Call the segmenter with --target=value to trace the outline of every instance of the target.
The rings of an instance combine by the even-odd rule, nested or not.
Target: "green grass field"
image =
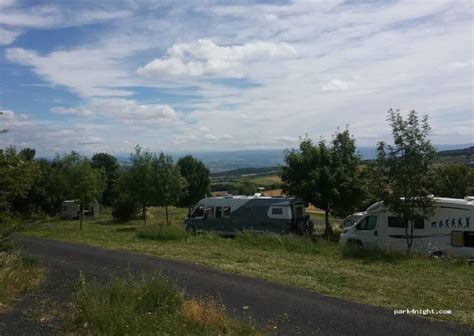
[[[308,289],[318,293],[391,309],[421,308],[432,309],[452,309],[453,315],[433,315],[428,318],[442,319],[474,327],[474,303],[472,299],[472,285],[474,281],[474,267],[462,260],[436,260],[423,257],[345,249],[337,244],[320,240],[313,242],[308,238],[270,234],[260,235],[243,234],[235,239],[222,238],[212,234],[196,236],[186,235],[181,222],[187,211],[183,209],[171,208],[172,226],[165,228],[155,226],[164,222],[163,209],[153,209],[150,213],[150,224],[145,228],[140,220],[126,225],[112,224],[109,213],[104,213],[98,220],[87,220],[81,233],[78,222],[53,219],[26,223],[24,234],[47,238],[124,250],[179,260],[185,260],[227,271]]]

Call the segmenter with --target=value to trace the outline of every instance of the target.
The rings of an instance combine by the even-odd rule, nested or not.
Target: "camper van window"
[[[464,246],[466,247],[470,247],[474,248],[474,231],[464,231]]]
[[[276,208],[272,208],[272,215],[282,215],[283,213],[283,208],[278,208],[274,207]]]
[[[223,210],[223,218],[230,218],[231,210],[231,208],[229,207],[224,207]]]
[[[191,218],[202,217],[204,216],[204,208],[202,207],[198,207],[194,212],[191,217]]]
[[[214,219],[214,207],[212,206],[210,206],[206,208],[205,217],[207,219]]]
[[[408,221],[398,217],[389,216],[388,219],[388,227],[399,228],[404,228],[408,227],[407,222]],[[416,218],[414,221],[414,229],[424,229],[424,219],[422,218]]]
[[[220,206],[218,207],[216,207],[216,219],[218,218],[222,218],[223,216],[222,212],[223,208]]]
[[[363,219],[356,225],[356,229],[359,230],[374,230],[376,226],[377,221],[377,217],[375,216],[368,216]]]
[[[388,227],[397,228],[405,228],[407,227],[407,223],[406,220],[404,220],[398,217],[389,216],[388,219]]]
[[[424,219],[422,218],[418,218],[414,220],[414,229],[424,229]]]

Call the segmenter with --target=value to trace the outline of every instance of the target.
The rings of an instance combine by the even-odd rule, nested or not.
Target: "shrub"
[[[74,316],[71,327],[80,334],[105,335],[228,335],[255,335],[255,330],[252,326],[240,323],[227,317],[217,305],[205,304],[201,305],[199,300],[185,300],[183,296],[172,283],[158,274],[154,274],[138,278],[131,276],[127,279],[116,279],[102,285],[87,283],[82,275],[78,284],[74,300]]]
[[[125,195],[120,197],[114,202],[112,209],[112,213],[113,221],[119,223],[124,223],[129,221],[137,217],[139,213],[139,208],[137,203],[129,197]]]
[[[146,226],[139,229],[137,233],[137,237],[143,239],[148,239],[161,241],[184,240],[189,236],[184,227],[179,225],[149,225],[151,226]]]

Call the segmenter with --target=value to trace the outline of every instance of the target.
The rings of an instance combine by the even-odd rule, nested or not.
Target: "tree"
[[[153,185],[155,189],[155,204],[159,206],[164,206],[166,214],[166,223],[169,224],[168,206],[177,203],[181,196],[185,193],[186,184],[186,179],[181,176],[179,166],[173,164],[172,157],[161,152],[158,158],[153,159],[154,181]]]
[[[124,176],[126,188],[131,198],[140,205],[142,212],[142,218],[145,224],[147,218],[146,213],[147,207],[153,205],[156,199],[156,192],[154,187],[156,179],[153,167],[153,163],[156,159],[156,156],[147,151],[143,151],[141,147],[138,144],[135,148],[135,153],[130,155],[130,160],[132,164],[130,168],[126,171]]]
[[[33,185],[34,179],[37,169],[35,162],[26,160],[18,153],[14,147],[9,147],[5,149],[0,149],[0,242],[9,237],[9,234],[15,230],[15,222],[11,221],[11,216],[12,204],[15,199],[19,197],[25,197]]]
[[[0,149],[0,210],[9,211],[12,201],[17,197],[23,197],[27,195],[33,184],[37,170],[37,166],[33,160],[26,160],[23,152],[18,153],[14,147],[9,147],[5,149]]]
[[[186,179],[187,185],[184,193],[178,201],[178,206],[187,207],[189,217],[191,214],[191,207],[206,195],[211,193],[209,192],[210,185],[209,170],[202,161],[196,159],[190,155],[188,155],[178,160],[177,165],[179,167],[181,175]]]
[[[103,194],[102,203],[106,206],[112,205],[117,195],[117,186],[119,175],[119,165],[115,157],[107,153],[95,153],[91,159],[91,163],[93,168],[102,169],[104,173],[106,181],[106,188]]]
[[[255,194],[257,190],[257,186],[249,180],[247,179],[245,179],[238,185],[237,190],[236,190],[238,194],[245,195],[253,195]]]
[[[468,166],[463,164],[444,164],[433,168],[433,186],[432,191],[434,195],[442,197],[460,198],[464,198],[465,196],[474,194],[474,168]]]
[[[425,219],[434,212],[434,199],[430,197],[432,181],[430,167],[435,158],[436,152],[428,137],[430,130],[427,115],[420,120],[415,111],[410,111],[406,119],[403,118],[399,110],[389,109],[388,114],[388,120],[392,129],[393,139],[393,145],[388,145],[383,141],[378,143],[377,157],[372,168],[380,189],[380,195],[388,209],[399,217],[405,224],[405,234],[408,251],[412,247],[413,239],[414,221],[421,218]]]
[[[294,149],[285,151],[285,166],[281,167],[280,174],[283,183],[282,187],[284,192],[302,198],[306,203],[310,203],[325,211],[325,237],[330,238],[333,234],[332,228],[329,221],[329,213],[339,214],[351,212],[356,209],[365,200],[366,194],[366,184],[362,177],[360,166],[360,158],[355,152],[355,141],[347,129],[345,131],[336,133],[329,145],[323,140],[315,145],[309,137],[302,139],[298,150]]]
[[[80,229],[82,232],[83,222],[83,213],[85,208],[91,206],[101,198],[102,194],[106,187],[105,178],[101,170],[92,167],[91,162],[86,158],[81,157],[77,158],[76,153],[72,152],[71,157],[65,156],[64,160],[67,162],[74,162],[68,173],[68,193],[70,197],[79,200],[80,213],[79,217],[80,221]]]

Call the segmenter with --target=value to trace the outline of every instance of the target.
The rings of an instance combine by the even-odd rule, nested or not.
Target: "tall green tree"
[[[131,166],[125,171],[124,181],[127,190],[131,198],[140,206],[142,213],[142,218],[145,224],[147,219],[147,207],[155,204],[156,198],[156,191],[155,186],[156,176],[153,162],[156,161],[156,155],[154,155],[148,151],[144,151],[138,144],[135,148],[135,153],[130,155]]]
[[[102,203],[106,206],[111,206],[117,197],[118,189],[118,181],[120,173],[119,169],[120,167],[117,160],[114,156],[107,153],[97,153],[92,156],[91,161],[93,168],[102,169],[105,175],[106,181],[106,188],[103,194]]]
[[[387,119],[392,129],[393,145],[388,145],[384,142],[378,142],[377,157],[372,168],[376,179],[376,183],[380,188],[380,195],[388,209],[399,217],[405,224],[405,233],[408,251],[413,243],[414,220],[421,218],[426,218],[434,212],[434,203],[430,190],[433,182],[430,168],[436,155],[435,149],[428,138],[430,131],[428,116],[424,116],[420,119],[415,111],[410,111],[405,120],[399,110],[389,109]]]
[[[74,151],[69,155],[67,155],[62,159],[69,164],[68,168],[66,185],[68,189],[68,196],[79,201],[80,213],[79,217],[80,223],[80,229],[82,232],[83,222],[83,213],[85,208],[92,206],[101,198],[102,194],[106,187],[105,177],[101,169],[93,168],[91,163],[87,158],[79,156]]]
[[[442,197],[463,198],[466,196],[474,194],[474,168],[464,164],[444,164],[438,166],[433,169],[433,180],[432,191],[434,195]]]
[[[155,204],[159,206],[164,206],[166,215],[166,223],[169,224],[169,218],[168,209],[169,205],[176,204],[185,192],[185,189],[187,185],[186,179],[181,175],[179,166],[173,164],[172,157],[161,152],[158,158],[155,158],[153,165],[154,169],[154,175],[155,179],[153,184],[155,191]]]
[[[346,214],[358,208],[360,204],[364,202],[367,193],[365,181],[362,177],[360,166],[360,159],[356,152],[355,141],[347,129],[335,134],[329,145],[323,140],[315,145],[309,137],[303,138],[298,149],[286,150],[284,160],[286,165],[280,168],[280,175],[283,183],[282,187],[284,192],[302,198],[306,203],[310,203],[325,211],[325,237],[329,238],[334,234],[329,221],[329,213]]]
[[[28,156],[26,151],[17,152],[16,148],[11,146],[5,149],[0,149],[0,209],[4,211],[10,211],[11,203],[16,197],[23,197],[27,195],[33,184],[37,170],[37,166],[33,159]]]
[[[186,179],[187,185],[183,194],[178,201],[177,205],[179,206],[188,208],[188,214],[190,217],[191,207],[206,195],[210,194],[210,180],[209,176],[210,174],[209,170],[202,161],[196,159],[190,155],[183,157],[178,160],[177,165],[179,167],[181,175]]]

